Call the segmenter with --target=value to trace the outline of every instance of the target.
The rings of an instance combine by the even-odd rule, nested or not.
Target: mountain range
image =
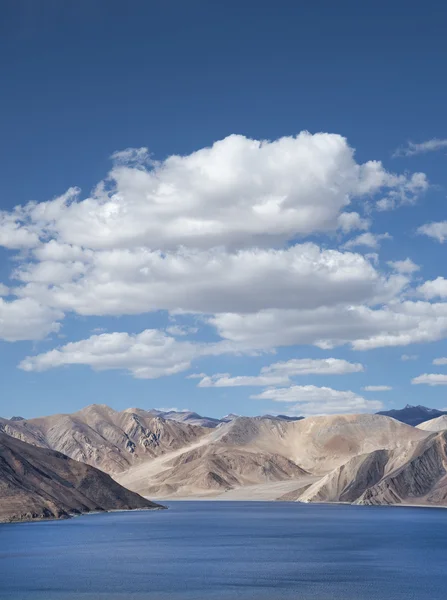
[[[222,419],[214,419],[187,412],[129,409],[119,412],[105,405],[91,405],[76,413],[29,419],[0,420],[0,431],[23,442],[50,451],[57,451],[111,475],[119,484],[141,495],[156,499],[175,498],[264,499],[309,502],[352,502],[364,504],[445,504],[447,415],[433,409],[407,406],[398,413],[401,420],[382,414],[339,415],[290,419],[284,416],[241,417],[230,415]],[[415,427],[401,421],[409,415],[413,420],[415,413],[424,413],[430,420]]]
[[[391,417],[397,420],[413,426],[416,426],[426,421],[443,415],[447,415],[447,411],[429,408],[420,405],[414,406],[407,404],[404,408],[378,412],[377,414]]]

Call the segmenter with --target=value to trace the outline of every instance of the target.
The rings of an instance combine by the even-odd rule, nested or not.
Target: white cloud
[[[148,329],[139,334],[117,333],[119,332],[94,335],[81,341],[69,343],[61,347],[39,355],[25,358],[20,364],[20,368],[26,371],[43,371],[65,365],[87,365],[98,371],[114,369],[127,370],[136,378],[151,379],[174,374],[187,370],[190,366],[193,359],[204,355],[223,354],[226,350],[225,345],[213,344],[196,344],[184,341],[178,341],[161,331],[153,329]]]
[[[228,387],[253,386],[287,385],[291,381],[287,375],[275,374],[268,374],[268,373],[252,376],[236,376],[232,377],[227,373],[223,373],[221,374],[216,374],[211,376],[205,375],[198,384],[198,387]]]
[[[418,359],[418,355],[414,355],[402,354],[401,356],[401,360],[404,361],[411,361],[416,360]]]
[[[441,243],[445,242],[447,238],[447,221],[443,221],[439,222],[434,222],[422,225],[418,228],[417,232],[420,234],[426,235],[435,239]]]
[[[415,204],[421,194],[425,192],[429,187],[428,181],[424,173],[414,173],[410,179],[406,179],[403,185],[393,190],[390,190],[386,196],[377,201],[375,206],[377,211],[388,211],[393,210],[401,206]]]
[[[349,390],[342,391],[333,389],[328,387],[319,387],[312,385],[306,386],[293,386],[286,388],[273,388],[267,389],[259,394],[250,397],[254,399],[267,400],[272,400],[278,402],[292,402],[297,404],[287,412],[291,413],[309,415],[366,412],[379,410],[384,406],[378,401],[368,400]]]
[[[388,299],[399,293],[408,281],[400,275],[382,276],[365,256],[356,253],[322,249],[312,243],[304,243],[282,250],[251,249],[229,254],[222,249],[199,251],[183,249],[176,252],[162,253],[144,249],[100,251],[69,261],[44,260],[38,263],[27,263],[16,270],[15,277],[25,282],[24,286],[16,289],[16,294],[34,298],[40,302],[67,311],[73,311],[83,315],[106,315],[135,314],[158,310],[212,313],[227,312],[254,312],[268,308],[306,308],[343,303],[354,304]],[[63,248],[53,243],[49,250],[51,256],[73,254],[73,247]],[[50,273],[54,274],[54,281],[50,284]],[[40,256],[45,253],[45,247],[40,249]]]
[[[10,291],[8,287],[2,283],[0,283],[0,297],[8,296],[10,293]]]
[[[14,277],[19,282],[9,289],[18,300],[25,300],[47,312],[47,330],[52,331],[63,312],[85,315],[141,314],[160,310],[197,313],[221,320],[228,314],[242,317],[273,310],[302,311],[312,316],[305,339],[328,340],[334,325],[327,323],[329,333],[314,339],[312,320],[320,308],[332,311],[332,319],[349,311],[365,310],[400,296],[410,282],[400,274],[381,275],[378,264],[359,254],[322,248],[312,243],[296,243],[301,237],[316,234],[367,230],[371,222],[363,215],[378,197],[400,203],[414,200],[428,185],[424,174],[396,174],[386,171],[378,160],[359,164],[347,140],[340,135],[303,133],[269,142],[234,135],[186,156],[171,156],[159,163],[151,158],[146,148],[128,148],[113,155],[114,165],[106,179],[98,184],[90,197],[83,197],[75,186],[49,202],[31,203],[0,214],[0,244],[26,252],[18,253]],[[375,248],[384,237],[366,233],[366,245]],[[173,325],[167,331],[178,336],[187,331]],[[239,345],[242,351],[250,351],[245,342]]]
[[[442,358],[437,358],[433,360],[433,364],[436,365],[447,365],[447,358],[445,357],[440,357]]]
[[[166,328],[166,332],[171,335],[175,337],[185,336],[190,334],[194,334],[197,333],[198,329],[197,327],[192,327],[176,325],[171,325]]]
[[[419,287],[417,291],[427,299],[440,298],[447,298],[447,280],[443,277],[437,277],[436,279],[431,281],[427,281]]]
[[[351,363],[343,359],[329,358],[323,359],[293,359],[283,362],[274,363],[268,366],[263,367],[258,375],[252,376],[236,376],[232,377],[228,374],[217,374],[210,376],[204,375],[198,385],[198,387],[223,387],[287,385],[291,383],[291,377],[303,375],[338,375],[363,371],[364,367],[359,363]]]
[[[411,382],[413,384],[425,384],[430,386],[434,386],[447,385],[447,374],[423,374],[419,376],[412,379]]]
[[[423,174],[398,175],[387,172],[379,161],[356,164],[353,151],[343,137],[335,134],[302,132],[295,137],[285,137],[271,142],[248,139],[240,135],[233,135],[187,156],[171,156],[162,162],[148,161],[146,149],[128,149],[115,154],[116,163],[106,180],[100,183],[91,197],[82,200],[78,188],[71,188],[62,196],[47,202],[20,207],[12,214],[4,213],[6,244],[12,247],[8,232],[12,228],[15,239],[23,229],[24,238],[18,247],[36,245],[36,231],[43,239],[52,238],[64,243],[92,249],[132,248],[145,246],[165,251],[184,246],[199,248],[210,248],[222,245],[228,248],[277,245],[298,236],[344,228],[352,217],[339,218],[354,198],[370,198],[373,194],[397,195],[416,194]]]
[[[59,320],[63,318],[63,313],[44,306],[32,299],[26,298],[9,301],[0,298],[0,339],[10,342],[28,340],[37,340],[45,338],[49,334],[58,331],[60,327]]]
[[[344,233],[348,233],[354,230],[364,230],[368,229],[371,223],[370,220],[362,217],[356,212],[345,212],[340,214],[338,218],[338,223],[339,227]]]
[[[36,246],[39,242],[39,237],[37,233],[32,231],[22,220],[19,211],[14,211],[11,213],[4,211],[0,211],[0,246],[10,249],[15,249],[30,248]]]
[[[411,274],[421,269],[417,264],[415,264],[409,257],[404,260],[396,261],[388,261],[388,265],[397,272],[405,274]]]
[[[364,391],[373,392],[389,391],[393,389],[392,387],[385,385],[370,385],[362,388]]]
[[[263,368],[260,372],[267,373],[281,373],[289,375],[287,376],[307,375],[311,374],[316,375],[338,375],[358,372],[362,372],[364,369],[363,365],[359,363],[352,363],[343,359],[331,358],[325,358],[321,359],[292,359],[287,361],[277,362]]]
[[[368,247],[374,249],[378,249],[382,240],[388,239],[392,239],[392,237],[389,233],[379,234],[374,234],[370,232],[366,232],[350,240],[344,244],[344,248],[351,249],[357,247]]]
[[[388,306],[376,309],[363,306],[346,306],[326,307],[304,310],[266,310],[253,314],[219,314],[210,318],[210,323],[215,326],[222,337],[242,347],[263,348],[301,344],[311,344],[326,349],[350,343],[355,350],[366,350],[374,348],[392,346],[405,346],[413,343],[439,340],[447,335],[447,303],[412,302],[392,302]]]
[[[435,138],[419,143],[409,141],[406,146],[401,147],[396,150],[393,156],[395,157],[402,156],[412,156],[429,152],[440,150],[447,147],[447,139],[442,139]]]

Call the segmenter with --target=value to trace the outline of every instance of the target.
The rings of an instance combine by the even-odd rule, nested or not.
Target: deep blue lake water
[[[226,502],[169,502],[167,511],[119,513],[86,516],[67,521],[9,525],[0,525],[0,599],[7,600],[271,600],[443,600],[447,597],[447,510],[410,508],[360,507],[337,505],[302,505],[294,503]]]

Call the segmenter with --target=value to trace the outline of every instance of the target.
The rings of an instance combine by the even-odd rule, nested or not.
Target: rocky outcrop
[[[447,501],[447,458],[446,454],[447,440],[447,431],[435,435],[417,445],[411,458],[400,467],[387,475],[380,481],[366,490],[356,502],[360,504],[374,505],[393,504],[412,504],[445,505]]]
[[[73,460],[62,454],[51,450],[33,446],[0,432],[0,522],[7,522],[37,520],[53,518],[67,518],[72,515],[96,511],[162,508],[161,506],[149,501],[135,493],[124,488],[103,472],[92,467]]]
[[[303,494],[299,496],[299,500],[303,502],[343,502],[350,503],[354,502],[369,488],[381,480],[384,474],[387,463],[389,459],[389,451],[385,450],[378,450],[368,454],[364,454],[351,459],[346,463],[325,476],[319,481],[308,488]]]
[[[447,502],[447,431],[438,434],[434,434],[419,442],[410,442],[406,445],[389,450],[381,450],[355,457],[338,467],[300,494],[295,495],[295,499],[302,502],[344,502],[367,505],[393,505],[400,504],[445,506]]]

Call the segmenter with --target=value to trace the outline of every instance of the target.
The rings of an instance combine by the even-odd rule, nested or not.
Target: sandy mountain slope
[[[389,451],[382,449],[367,454],[363,454],[352,458],[345,464],[335,469],[311,486],[302,494],[298,496],[298,500],[302,502],[346,502],[351,503],[356,501],[364,492],[367,489],[381,480],[384,474],[387,463],[389,459]]]
[[[406,504],[447,505],[447,431],[432,435],[415,446],[411,456],[402,466],[393,470],[374,485],[366,490],[355,503],[362,504]]]
[[[441,416],[422,423],[417,426],[420,429],[425,431],[436,432],[447,430],[447,415],[443,415]]]
[[[73,460],[60,453],[30,445],[0,432],[0,522],[35,520],[47,518],[65,518],[72,514],[119,509],[139,509],[160,508],[160,506],[149,501],[117,484],[112,478],[101,471]]]
[[[216,430],[208,437],[228,446],[251,447],[257,450],[278,453],[297,463],[304,469],[315,474],[324,474],[344,463],[352,457],[379,449],[392,448],[428,437],[426,433],[384,416],[367,414],[357,415],[338,415],[311,417],[294,422],[242,417]]]
[[[211,495],[241,487],[291,480],[299,481],[310,474],[322,476],[356,456],[380,449],[393,448],[426,438],[428,434],[386,417],[375,415],[338,415],[327,417],[315,417],[293,422],[274,419],[240,417],[214,430],[189,447],[136,466],[116,476],[117,481],[142,494],[161,498]]]
[[[425,439],[418,442],[410,442],[405,446],[388,450],[384,449],[354,457],[328,474],[301,493],[296,494],[294,499],[303,502],[346,502],[360,504],[414,504],[447,505],[447,431],[430,435]]]
[[[129,409],[122,412],[118,412],[105,405],[91,405],[76,413],[55,415],[46,417],[12,422],[4,419],[0,419],[0,430],[27,443],[59,451],[74,459],[94,466],[112,474],[128,469],[131,465],[188,445],[210,431],[204,428],[165,420],[138,409]]]

